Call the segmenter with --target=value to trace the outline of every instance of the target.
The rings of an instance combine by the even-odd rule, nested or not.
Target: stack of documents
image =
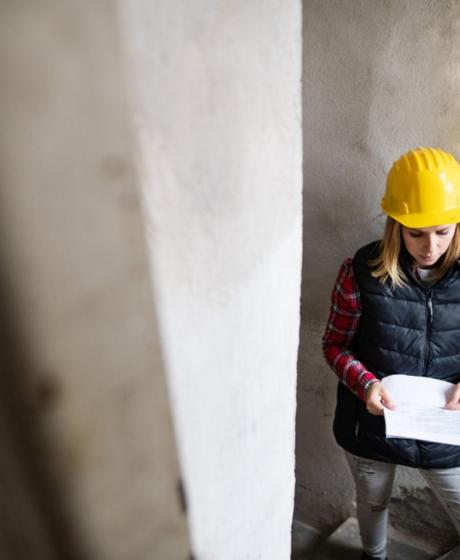
[[[384,378],[382,382],[394,403],[396,408],[392,410],[385,408],[384,413],[386,428],[386,437],[391,438],[395,437],[415,439],[434,442],[460,445],[460,411],[447,410],[444,408],[450,397],[455,385],[447,382],[425,377],[401,375],[392,375]]]

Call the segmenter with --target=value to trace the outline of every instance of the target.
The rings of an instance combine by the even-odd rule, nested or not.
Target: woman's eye
[[[441,236],[445,236],[450,232],[446,231],[440,231],[436,233]]]
[[[409,232],[409,235],[414,238],[418,238],[422,235],[420,233],[416,232]]]

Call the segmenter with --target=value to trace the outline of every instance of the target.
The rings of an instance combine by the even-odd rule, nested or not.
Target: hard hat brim
[[[410,228],[424,228],[442,225],[454,224],[460,222],[460,210],[448,212],[440,212],[429,214],[425,213],[421,214],[387,214],[401,224]]]

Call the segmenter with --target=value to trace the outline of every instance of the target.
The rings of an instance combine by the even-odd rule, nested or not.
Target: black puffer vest
[[[387,284],[383,285],[371,276],[368,262],[379,254],[379,242],[374,242],[360,249],[354,257],[353,266],[360,293],[362,312],[359,330],[354,341],[353,350],[358,359],[379,378],[394,374],[421,375],[456,383],[460,381],[460,266],[458,261],[439,282],[427,289],[415,278],[411,265],[411,259],[406,250],[402,252],[400,263],[409,281],[409,286],[393,289]],[[460,466],[460,446],[449,445],[408,439],[385,439],[384,417],[369,414],[364,403],[339,382],[336,413],[334,421],[334,431],[338,444],[356,455],[403,465],[426,468],[447,468]]]

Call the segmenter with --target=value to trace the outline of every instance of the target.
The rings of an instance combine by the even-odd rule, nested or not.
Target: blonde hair
[[[386,222],[383,237],[380,243],[380,253],[378,257],[369,261],[369,265],[375,269],[370,274],[382,283],[390,281],[392,288],[401,287],[407,285],[407,278],[400,266],[399,259],[401,248],[403,242],[401,238],[401,224],[392,218],[388,216]],[[441,278],[460,256],[460,224],[457,223],[454,235],[445,254],[441,258],[434,277],[437,280]]]

